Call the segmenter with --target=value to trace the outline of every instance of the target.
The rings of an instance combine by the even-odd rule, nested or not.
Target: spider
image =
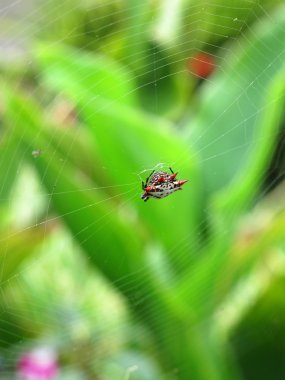
[[[153,170],[151,174],[147,178],[145,182],[146,183],[142,182],[142,188],[145,192],[140,197],[146,202],[150,198],[160,199],[165,197],[169,195],[178,190],[182,190],[181,186],[189,180],[184,180],[180,181],[175,179],[178,173],[174,173],[172,169],[169,167],[171,174],[164,172],[156,172]]]

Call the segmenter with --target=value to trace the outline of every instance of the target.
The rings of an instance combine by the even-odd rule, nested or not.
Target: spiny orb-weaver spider
[[[145,192],[140,197],[146,202],[150,198],[160,199],[165,197],[173,193],[178,190],[182,190],[181,186],[189,180],[182,180],[180,181],[176,179],[178,173],[174,173],[170,167],[171,174],[163,171],[157,172],[156,173],[154,169],[152,172],[147,178],[145,182],[146,183],[142,182],[142,188]]]

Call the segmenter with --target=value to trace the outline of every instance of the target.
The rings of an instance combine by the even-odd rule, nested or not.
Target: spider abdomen
[[[181,189],[182,185],[188,181],[186,180],[179,181],[175,179],[178,173],[173,173],[172,169],[170,168],[172,174],[165,172],[154,172],[147,178],[146,183],[142,182],[142,187],[145,192],[141,197],[146,202],[149,198],[160,199],[166,197],[176,191]]]

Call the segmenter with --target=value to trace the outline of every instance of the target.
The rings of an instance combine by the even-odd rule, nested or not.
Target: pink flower
[[[18,362],[17,367],[17,372],[19,380],[54,380],[58,372],[58,366],[56,354],[53,350],[49,348],[42,347],[26,353],[21,356]]]

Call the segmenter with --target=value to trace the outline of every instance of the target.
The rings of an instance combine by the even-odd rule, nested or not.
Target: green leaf
[[[196,255],[198,240],[200,211],[201,213],[199,169],[195,153],[190,151],[188,146],[182,141],[182,137],[174,130],[173,126],[162,119],[149,116],[142,112],[104,97],[91,98],[82,88],[75,92],[69,82],[81,84],[76,71],[61,63],[62,59],[54,62],[51,60],[48,72],[44,70],[43,74],[44,82],[52,88],[62,91],[77,104],[79,115],[90,130],[94,144],[94,148],[102,164],[98,169],[98,173],[102,173],[102,166],[105,170],[104,177],[110,177],[110,184],[121,186],[125,184],[130,184],[131,194],[126,196],[126,200],[135,206],[140,218],[146,221],[148,227],[151,240],[162,242],[175,268],[179,271],[184,270],[191,262],[190,257]],[[180,179],[189,179],[189,183],[184,186],[184,190],[160,201],[151,200],[145,205],[139,197],[142,192],[141,183],[159,163],[164,163],[164,169],[168,170],[168,166],[173,166],[173,170],[178,171]],[[186,237],[191,243],[191,250],[190,254],[182,247],[176,247],[176,242]],[[65,73],[62,80],[53,71],[55,66]]]
[[[284,113],[285,93],[285,83],[284,79],[285,71],[285,65],[284,63],[279,72],[272,76],[272,81],[267,87],[267,93],[261,105],[261,111],[256,121],[258,128],[258,136],[252,142],[251,150],[242,172],[238,173],[232,185],[220,193],[215,201],[217,207],[221,213],[235,215],[234,210],[238,212],[246,207],[253,198],[255,194],[261,187],[262,176],[269,165],[275,146],[276,139],[280,125],[280,121]]]
[[[39,178],[51,196],[52,203],[58,213],[63,219],[77,240],[90,256],[91,260],[95,262],[107,276],[113,280],[123,275],[127,272],[135,270],[139,264],[138,247],[142,244],[140,234],[133,234],[130,226],[118,212],[116,202],[99,189],[91,192],[88,188],[93,187],[78,173],[77,169],[68,160],[64,161],[61,160],[62,155],[55,145],[50,145],[50,141],[54,138],[55,130],[50,130],[50,137],[47,133],[49,129],[45,127],[45,121],[40,114],[36,104],[27,98],[24,100],[10,93],[6,87],[5,95],[6,105],[6,122],[12,121],[15,133],[25,153],[23,159],[30,161],[38,173]],[[35,160],[31,153],[34,146],[41,146],[44,152]],[[112,244],[110,244],[110,236],[112,236]],[[45,134],[39,133],[46,129]],[[122,266],[122,259],[125,264]]]
[[[208,195],[213,195],[225,188],[227,192],[232,190],[237,194],[246,183],[251,182],[251,189],[236,198],[236,209],[241,208],[255,196],[257,191],[257,183],[268,166],[270,155],[274,147],[275,138],[279,127],[278,120],[273,120],[268,124],[269,120],[264,118],[276,118],[278,113],[274,91],[272,83],[284,65],[285,53],[285,40],[279,36],[284,34],[285,20],[284,12],[280,12],[274,19],[260,22],[248,37],[232,50],[232,56],[225,67],[212,78],[211,83],[205,86],[201,94],[201,104],[196,116],[191,124],[196,134],[196,145],[201,156],[205,178],[205,188]],[[255,178],[254,183],[251,178]]]
[[[244,43],[239,51],[235,53],[235,61],[224,72],[217,75],[209,86],[205,87],[202,97],[202,105],[195,122],[201,136],[198,141],[209,199],[212,221],[214,226],[212,238],[194,269],[189,271],[181,281],[181,292],[187,293],[192,305],[203,314],[208,313],[217,306],[215,295],[217,281],[223,281],[227,268],[229,251],[233,240],[238,219],[255,197],[260,188],[262,177],[270,162],[284,107],[285,73],[285,40],[280,38],[280,34],[284,34],[285,22],[285,12],[275,15],[274,22],[261,22],[257,27],[251,38]]]
[[[63,94],[68,94],[73,93],[78,97],[84,99],[88,98],[88,102],[93,99],[98,97],[102,97],[126,104],[136,104],[133,78],[129,71],[128,71],[113,61],[104,56],[98,54],[96,55],[67,47],[63,45],[54,45],[42,45],[35,49],[35,54],[45,78],[52,87],[56,90],[60,87]]]
[[[158,239],[163,242],[168,255],[172,258],[172,263],[178,270],[184,270],[190,262],[190,256],[195,256],[197,247],[199,230],[197,226],[200,215],[200,185],[198,164],[193,153],[169,124],[162,120],[154,117],[150,117],[136,110],[102,101],[98,101],[93,105],[87,105],[82,112],[82,116],[92,132],[96,147],[109,175],[115,184],[130,183],[134,182],[137,186],[132,201],[140,215],[148,224],[152,238]],[[141,180],[145,181],[150,172],[159,163],[164,163],[164,170],[168,170],[168,166],[173,166],[173,170],[179,172],[179,179],[189,179],[189,183],[185,184],[183,190],[161,201],[151,200],[144,204],[140,198],[141,191]],[[192,243],[190,255],[183,247],[173,249],[177,241],[185,240],[185,235]],[[96,103],[96,113],[92,112]],[[150,169],[142,174],[142,169]]]

